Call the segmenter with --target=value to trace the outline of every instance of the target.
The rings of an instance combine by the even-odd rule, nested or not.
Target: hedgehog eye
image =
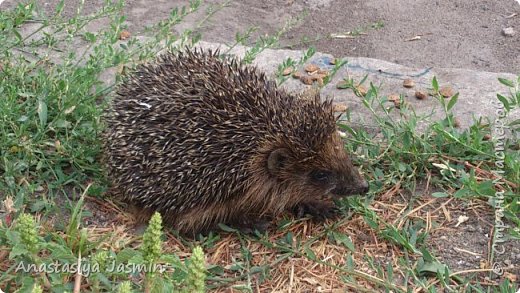
[[[310,176],[313,181],[317,182],[324,183],[329,181],[332,175],[332,172],[325,170],[315,170],[311,172]]]

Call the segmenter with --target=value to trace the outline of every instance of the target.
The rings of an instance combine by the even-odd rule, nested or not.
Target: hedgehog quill
[[[331,199],[368,192],[368,185],[351,161],[338,134],[331,99],[321,102],[319,96],[312,100],[302,98],[279,88],[254,67],[241,65],[237,59],[220,59],[217,52],[187,49],[179,52],[163,54],[154,62],[140,66],[121,83],[105,115],[106,129],[103,134],[105,159],[109,178],[112,182],[111,193],[138,208],[142,214],[150,214],[154,211],[160,212],[166,222],[183,234],[193,234],[214,229],[219,222],[247,230],[260,229],[273,217],[287,210],[293,211],[298,217],[308,213],[318,218],[326,218],[334,214],[335,206]]]

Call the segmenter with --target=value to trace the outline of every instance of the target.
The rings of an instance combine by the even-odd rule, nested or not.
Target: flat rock
[[[333,97],[335,102],[344,104],[351,110],[353,119],[361,127],[372,127],[375,123],[369,118],[373,115],[364,106],[361,98],[356,96],[351,89],[337,89],[335,85],[347,77],[359,82],[366,76],[365,86],[369,88],[370,83],[380,87],[379,94],[385,96],[392,94],[403,95],[405,102],[411,105],[418,115],[428,115],[433,112],[432,116],[419,122],[419,129],[423,129],[428,121],[443,119],[445,114],[438,100],[431,96],[423,100],[415,99],[415,90],[431,91],[433,76],[438,80],[439,87],[450,86],[455,93],[459,93],[458,101],[452,110],[460,123],[459,129],[467,128],[480,118],[493,122],[497,116],[497,94],[509,95],[509,89],[498,81],[498,77],[516,81],[518,76],[508,73],[496,73],[464,69],[450,68],[412,68],[381,60],[369,58],[341,56],[332,56],[318,52],[306,62],[314,64],[329,71],[335,66],[330,64],[334,58],[341,58],[348,61],[347,65],[338,70],[329,83],[321,90],[322,96]],[[288,58],[296,61],[303,57],[303,51],[266,49],[256,57],[254,64],[267,73],[270,77],[274,78],[279,64]],[[288,79],[281,85],[290,91],[300,92],[309,87],[296,79]],[[509,122],[520,118],[520,109],[516,108],[509,112],[505,119]],[[199,46],[213,49],[224,48],[224,45],[214,43],[200,42]],[[243,56],[248,48],[237,45],[230,53]],[[401,85],[405,79],[412,79],[415,83],[414,88],[405,88]],[[394,111],[394,118],[398,119],[397,111]]]

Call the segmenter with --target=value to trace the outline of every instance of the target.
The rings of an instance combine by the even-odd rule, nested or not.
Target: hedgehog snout
[[[369,190],[369,186],[367,181],[363,179],[359,179],[354,182],[350,181],[344,181],[340,183],[337,184],[330,192],[333,196],[341,197],[353,195],[362,195],[366,194]]]

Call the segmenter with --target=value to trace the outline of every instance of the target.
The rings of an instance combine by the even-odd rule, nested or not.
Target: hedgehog
[[[139,65],[118,87],[104,116],[106,125],[103,137],[104,158],[111,183],[111,193],[137,209],[143,216],[158,211],[165,222],[182,234],[192,235],[214,229],[221,223],[244,230],[265,229],[275,217],[286,211],[291,211],[298,216],[311,215],[318,219],[324,219],[338,213],[333,200],[347,196],[367,193],[368,185],[352,162],[338,131],[331,98],[326,98],[322,103],[319,93],[312,99],[305,99],[282,89],[253,66],[242,64],[238,58],[221,57],[219,52],[199,49],[186,49],[175,52],[162,53],[155,61]]]

